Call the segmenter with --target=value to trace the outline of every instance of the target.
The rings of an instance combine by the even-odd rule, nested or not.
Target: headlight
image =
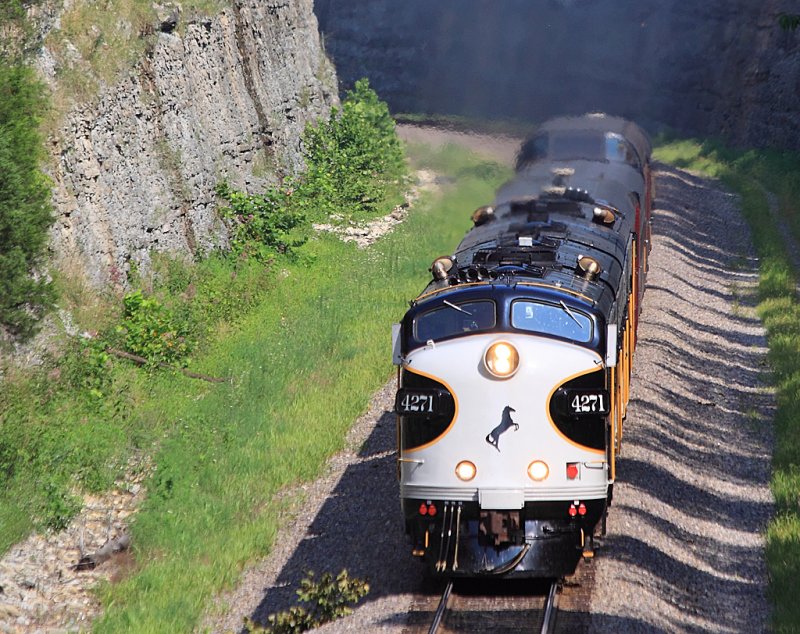
[[[501,341],[493,344],[487,349],[484,358],[484,364],[489,373],[498,378],[508,378],[514,374],[517,370],[519,365],[519,355],[514,346],[509,343]]]
[[[549,476],[549,467],[545,462],[538,460],[529,464],[527,471],[530,478],[535,481],[543,481]]]
[[[455,469],[455,473],[459,479],[466,482],[472,480],[476,476],[477,470],[475,463],[465,460],[458,463]]]

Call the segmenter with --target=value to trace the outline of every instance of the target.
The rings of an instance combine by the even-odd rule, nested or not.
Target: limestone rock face
[[[335,72],[322,49],[311,0],[232,0],[229,7],[210,17],[185,18],[179,14],[180,5],[160,7],[148,50],[131,71],[112,85],[104,86],[94,101],[71,108],[51,141],[52,173],[57,219],[51,236],[56,259],[76,261],[96,286],[124,283],[132,265],[145,270],[155,250],[190,254],[226,244],[226,231],[216,214],[215,185],[225,179],[236,187],[254,191],[301,166],[300,137],[306,122],[326,113],[337,100]],[[40,57],[40,67],[51,82],[57,82],[46,46]]]
[[[800,12],[793,0],[707,0],[699,4],[677,0],[536,0],[506,0],[497,3],[486,0],[407,0],[401,3],[390,0],[316,0],[315,7],[329,52],[336,61],[338,75],[346,86],[364,75],[396,112],[448,113],[485,117],[510,117],[536,121],[553,115],[603,111],[626,116],[655,129],[665,125],[685,134],[722,136],[737,144],[800,149],[800,30],[790,34],[779,29],[778,14]]]

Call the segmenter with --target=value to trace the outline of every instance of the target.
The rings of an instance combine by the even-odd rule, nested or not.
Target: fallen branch
[[[77,571],[92,570],[110,558],[114,554],[128,549],[130,545],[130,536],[126,533],[115,539],[107,541],[99,550],[94,553],[81,557],[77,564],[72,567]]]
[[[178,371],[188,377],[202,380],[214,383],[225,383],[228,379],[216,377],[194,372],[184,368],[179,368],[160,361],[157,365],[162,368]],[[141,365],[146,365],[150,362],[146,358],[121,350],[113,348],[107,348],[106,352],[115,356],[129,360]]]

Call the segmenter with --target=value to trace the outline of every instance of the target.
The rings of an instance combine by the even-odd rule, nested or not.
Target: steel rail
[[[559,585],[558,580],[554,580],[551,585],[545,604],[544,615],[541,630],[540,629],[541,634],[550,634],[554,631],[557,612],[558,600],[559,595],[558,590]]]
[[[453,588],[453,580],[449,579],[443,593],[434,615],[433,621],[429,630],[429,634],[435,634],[439,627],[446,611],[448,602]]]

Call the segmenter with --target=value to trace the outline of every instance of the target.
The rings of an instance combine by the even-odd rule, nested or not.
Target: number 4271
[[[581,394],[579,395],[575,395],[570,405],[575,413],[583,413],[602,412],[606,411],[604,395],[602,394]]]

